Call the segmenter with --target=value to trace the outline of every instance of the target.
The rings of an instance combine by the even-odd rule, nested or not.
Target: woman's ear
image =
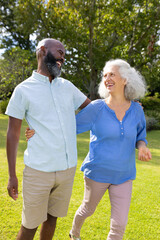
[[[124,85],[126,85],[127,84],[127,80],[125,78],[124,80]]]

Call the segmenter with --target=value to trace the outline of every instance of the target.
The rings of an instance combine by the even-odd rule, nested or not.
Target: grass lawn
[[[160,131],[152,131],[148,133],[147,137],[152,154],[152,160],[148,163],[137,161],[137,177],[133,185],[133,191],[131,204],[128,223],[125,235],[123,240],[160,240]],[[21,225],[22,194],[22,174],[24,166],[23,161],[23,153],[26,147],[26,143],[24,135],[25,128],[27,124],[23,122],[17,160],[17,173],[19,181],[19,197],[17,201],[13,201],[8,195],[6,190],[8,179],[7,161],[6,156],[5,147],[7,123],[7,117],[1,114],[0,115],[0,161],[1,165],[0,182],[0,193],[1,197],[0,202],[0,240],[14,240]],[[67,217],[58,220],[57,226],[54,238],[56,240],[69,240],[68,234],[71,227],[74,214],[81,203],[83,196],[83,175],[80,171],[80,166],[88,150],[89,138],[89,133],[85,133],[78,136],[78,165],[76,173],[71,201]],[[105,195],[98,206],[94,215],[87,219],[82,229],[81,236],[83,240],[105,240],[109,231],[110,217],[110,205],[107,191]],[[38,240],[39,228],[34,239]]]

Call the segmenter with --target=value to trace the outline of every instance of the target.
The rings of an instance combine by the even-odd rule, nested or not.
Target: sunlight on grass
[[[147,137],[152,154],[153,159],[148,163],[137,160],[137,177],[133,185],[133,191],[129,217],[124,240],[156,240],[160,239],[160,131],[152,131],[148,133]],[[24,166],[23,161],[23,153],[26,147],[26,143],[24,133],[27,125],[25,121],[23,122],[17,160],[17,173],[19,181],[19,197],[16,202],[9,197],[6,190],[8,178],[7,161],[5,148],[7,124],[8,118],[0,113],[0,154],[1,166],[0,189],[1,198],[0,203],[0,240],[4,240],[15,239],[21,224],[22,198],[22,175]],[[77,136],[78,150],[78,164],[73,189],[72,196],[67,217],[58,219],[54,240],[69,240],[68,234],[71,228],[74,215],[82,200],[84,187],[83,182],[83,174],[80,170],[80,167],[88,151],[89,145],[89,132]],[[87,219],[82,229],[82,235],[81,233],[82,240],[105,240],[109,231],[110,217],[110,205],[107,191],[96,210],[94,215]],[[39,228],[34,239],[39,240]]]

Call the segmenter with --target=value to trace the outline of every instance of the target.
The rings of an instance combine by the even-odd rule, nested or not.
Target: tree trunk
[[[89,55],[90,71],[90,78],[89,95],[91,100],[93,100],[97,98],[97,91],[96,87],[97,79],[97,70],[95,69],[94,60],[93,50],[94,38],[94,26],[95,10],[95,0],[92,0],[91,3],[89,18]]]

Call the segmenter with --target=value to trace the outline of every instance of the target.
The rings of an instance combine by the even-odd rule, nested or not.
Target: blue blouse
[[[124,117],[122,121],[118,120],[114,111],[108,107],[108,106],[103,99],[93,101],[86,107],[78,113],[76,117],[77,125],[77,134],[90,130],[90,141],[89,152],[86,157],[81,167],[81,169],[84,173],[85,176],[95,181],[99,182],[115,184],[120,184],[128,180],[135,179],[136,177],[135,150],[137,141],[145,141],[147,144],[146,137],[146,123],[144,113],[142,108],[139,104],[135,102],[131,102],[131,106],[126,112]]]

